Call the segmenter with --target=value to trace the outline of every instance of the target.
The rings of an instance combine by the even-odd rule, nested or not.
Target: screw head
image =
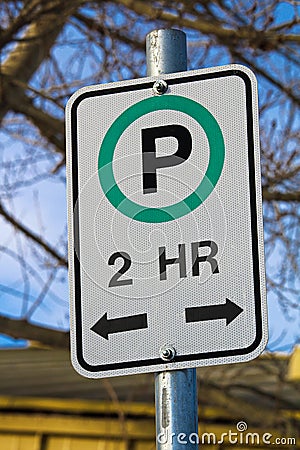
[[[162,346],[159,353],[160,353],[160,358],[165,361],[169,361],[173,360],[176,354],[176,350],[172,346],[168,345],[163,345],[165,346]]]
[[[153,87],[153,92],[154,90],[155,94],[160,95],[164,94],[167,90],[168,89],[168,85],[167,85],[166,81],[162,80],[157,80],[156,82],[155,80]]]

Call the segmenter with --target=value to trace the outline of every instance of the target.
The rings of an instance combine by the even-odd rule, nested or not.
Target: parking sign
[[[78,372],[87,377],[102,377],[246,361],[260,355],[266,343],[267,333],[263,238],[256,81],[251,71],[243,66],[232,65],[210,69],[162,75],[162,91],[157,90],[157,76],[83,88],[73,95],[67,106],[67,133],[69,224],[69,260],[70,270],[72,362]]]

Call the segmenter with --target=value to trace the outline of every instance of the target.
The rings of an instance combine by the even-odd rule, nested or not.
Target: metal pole
[[[161,372],[155,374],[156,431],[157,446],[157,450],[178,450],[183,448],[189,450],[198,448],[197,444],[198,424],[198,414],[196,369],[189,369]],[[150,76],[187,70],[187,61],[186,38],[185,33],[179,30],[171,29],[162,29],[153,31],[146,36],[147,75]]]
[[[197,449],[198,426],[197,405],[197,392],[196,369],[191,369],[177,370],[165,372],[160,372],[155,374],[155,392],[156,414],[156,444],[158,450],[168,450]]]
[[[155,30],[149,33],[146,38],[147,76],[153,76],[168,73],[178,72],[187,70],[187,55],[186,36],[184,32],[174,29],[161,29],[159,30]]]

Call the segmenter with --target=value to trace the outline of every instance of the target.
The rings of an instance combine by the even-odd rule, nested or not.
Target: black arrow
[[[233,302],[226,298],[226,303],[224,304],[186,308],[185,311],[186,321],[187,323],[191,322],[206,321],[220,319],[226,319],[226,325],[232,322],[239,314],[243,312],[243,309]]]
[[[108,340],[108,335],[114,333],[122,332],[140,329],[146,328],[148,327],[147,320],[147,314],[142,314],[131,316],[113,319],[107,320],[107,312],[97,321],[97,323],[90,329],[102,337]]]

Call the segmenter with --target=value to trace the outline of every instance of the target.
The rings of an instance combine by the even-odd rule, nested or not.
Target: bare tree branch
[[[266,188],[263,188],[263,199],[267,201],[271,201],[294,202],[300,202],[300,191],[288,192],[281,192],[273,190],[270,190]]]
[[[199,20],[197,17],[193,20],[178,14],[173,14],[160,9],[153,8],[152,2],[135,0],[116,0],[118,3],[123,5],[129,9],[134,11],[138,14],[144,15],[154,20],[160,20],[183,27],[196,30],[208,35],[213,35],[219,38],[233,41],[240,40],[245,40],[249,46],[269,49],[274,48],[286,41],[296,43],[300,43],[300,35],[294,34],[287,35],[279,33],[275,30],[265,31],[260,31],[248,26],[240,27],[235,30],[228,29],[222,26],[220,21],[215,20],[211,22],[207,22],[203,20]]]
[[[41,327],[36,324],[32,324],[25,320],[19,320],[6,317],[0,315],[0,327],[1,333],[6,334],[14,338],[19,339],[25,339],[39,342],[47,346],[57,348],[69,348],[69,333],[49,328]]]
[[[66,284],[67,258],[58,251],[66,244],[66,224],[57,217],[49,217],[50,204],[56,196],[45,194],[46,189],[56,189],[59,184],[64,191],[65,175],[65,155],[63,110],[70,95],[78,88],[87,85],[143,76],[145,72],[144,42],[146,33],[156,28],[171,27],[184,29],[188,34],[189,56],[193,68],[239,62],[251,67],[258,77],[260,96],[261,152],[268,287],[277,299],[286,317],[290,317],[290,310],[297,307],[300,266],[300,205],[300,145],[298,116],[300,103],[298,81],[300,60],[299,13],[293,2],[238,0],[229,3],[222,0],[152,0],[93,0],[89,2],[82,0],[23,0],[0,2],[1,31],[0,40],[0,123],[3,118],[0,148],[0,194],[3,199],[0,205],[0,216],[19,233],[19,238],[3,244],[0,249],[3,267],[7,261],[14,266],[15,285],[20,285],[23,308],[20,315],[22,322],[17,322],[16,327],[22,326],[26,311],[38,315],[43,307],[53,308],[53,298],[62,298],[60,288]],[[20,197],[31,201],[33,189],[41,189],[45,195],[40,214],[42,224],[46,218],[53,221],[57,227],[51,239],[44,237],[43,227],[37,232],[21,222]],[[12,213],[5,202],[9,198],[15,200],[16,210]],[[5,294],[17,302],[20,297],[8,290]],[[67,319],[66,310],[58,320],[64,327]],[[287,14],[279,17],[278,6],[287,9]],[[6,321],[5,328],[7,335],[14,324]],[[5,278],[1,285],[8,284]]]
[[[63,256],[59,255],[55,249],[51,247],[51,245],[45,241],[39,236],[34,233],[27,227],[22,224],[17,220],[5,209],[0,202],[0,214],[11,224],[19,231],[21,232],[28,238],[37,244],[41,247],[50,255],[57,260],[58,264],[67,267],[67,260]]]
[[[39,4],[39,14],[35,21],[31,22],[29,27],[25,34],[23,41],[18,43],[16,47],[11,52],[5,62],[2,64],[1,73],[7,76],[2,81],[0,85],[0,97],[2,100],[0,110],[0,122],[9,109],[9,105],[5,101],[7,97],[18,96],[15,87],[10,87],[6,81],[7,77],[27,83],[43,61],[48,55],[51,48],[62,29],[69,16],[84,1],[80,0],[49,0]]]

